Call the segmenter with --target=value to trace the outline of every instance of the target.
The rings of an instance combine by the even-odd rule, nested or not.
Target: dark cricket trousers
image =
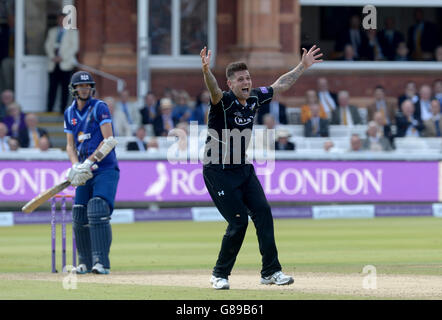
[[[224,170],[220,167],[203,166],[203,175],[205,183],[211,197],[219,211],[228,223],[227,229],[222,241],[221,249],[215,266],[213,272],[214,276],[228,279],[245,236],[248,223],[248,216],[249,214],[255,226],[259,245],[259,249],[262,256],[262,266],[261,275],[265,277],[281,270],[281,266],[279,262],[274,235],[273,219],[270,207],[268,203],[261,185],[256,175],[253,165],[249,164],[242,166]]]

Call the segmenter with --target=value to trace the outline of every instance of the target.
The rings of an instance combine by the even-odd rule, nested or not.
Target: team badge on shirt
[[[71,120],[71,124],[74,126],[78,123],[76,118],[72,118]]]

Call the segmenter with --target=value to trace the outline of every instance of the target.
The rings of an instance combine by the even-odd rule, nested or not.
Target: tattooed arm
[[[205,46],[201,51],[200,55],[202,60],[202,69],[205,83],[210,94],[212,104],[215,105],[222,99],[223,95],[222,91],[219,87],[216,79],[210,70],[210,66],[211,50],[209,50],[207,55],[206,57],[206,52],[207,48]]]
[[[315,49],[317,45],[315,45],[308,51],[303,47],[303,53],[301,62],[294,69],[283,75],[274,83],[270,86],[274,89],[274,95],[285,91],[289,89],[297,80],[302,74],[305,70],[315,63],[321,62],[324,60],[318,60],[322,55],[322,53],[317,54],[320,50],[320,48]]]

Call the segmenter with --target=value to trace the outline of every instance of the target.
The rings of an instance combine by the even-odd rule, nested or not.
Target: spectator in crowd
[[[25,115],[21,110],[20,106],[16,103],[14,102],[8,106],[8,115],[4,118],[3,122],[5,123],[8,128],[8,136],[14,137],[18,137],[20,129],[21,130],[26,129],[25,116]]]
[[[394,60],[397,61],[408,61],[410,60],[409,55],[409,50],[405,42],[400,42],[396,50],[396,55]]]
[[[415,103],[415,109],[414,118],[418,120],[426,121],[430,119],[432,116],[431,109],[431,105],[432,91],[431,86],[427,85],[422,85],[419,91],[419,96],[420,96],[419,100]]]
[[[0,90],[9,89],[14,91],[14,83],[15,79],[14,75],[15,61],[15,14],[11,13],[7,15],[7,23],[0,27],[0,40],[2,44],[0,51]]]
[[[65,18],[65,14],[59,14],[57,18],[58,25],[49,30],[45,43],[45,49],[48,60],[48,66],[49,78],[47,111],[52,113],[55,103],[57,89],[61,86],[61,95],[60,110],[62,115],[69,102],[69,85],[74,68],[76,64],[76,57],[79,47],[79,41],[78,30],[72,29],[65,29],[63,26],[63,21]]]
[[[362,141],[358,134],[352,134],[350,140],[350,152],[357,152],[362,151]]]
[[[181,90],[178,95],[177,97],[176,104],[173,108],[172,113],[172,118],[175,124],[184,121],[189,121],[189,120],[191,116],[191,109],[189,106],[189,102],[190,98],[188,94],[185,90]]]
[[[263,118],[263,125],[264,125],[266,129],[275,129],[276,125],[276,122],[274,116],[272,114],[268,113],[269,114],[265,114]]]
[[[209,106],[210,99],[210,95],[208,91],[204,90],[197,96],[195,107],[191,114],[190,121],[197,121],[198,125],[202,125],[207,124],[207,118]]]
[[[172,112],[173,104],[171,99],[167,98],[162,98],[160,101],[160,112],[154,120],[153,124],[155,136],[167,136],[169,131],[173,129],[175,124],[172,118]]]
[[[50,147],[50,142],[47,136],[44,136],[40,137],[38,145],[39,145],[39,150],[43,152],[49,151]]]
[[[424,125],[420,119],[414,118],[414,105],[412,101],[407,99],[407,100],[403,101],[401,108],[402,111],[396,116],[396,120],[397,132],[396,137],[419,137],[424,128]]]
[[[362,149],[363,147],[363,150],[374,151],[391,151],[392,147],[389,140],[382,134],[379,133],[377,124],[373,121],[370,121],[368,124],[367,133],[366,131],[367,136],[365,140],[364,138]]]
[[[334,144],[333,141],[329,140],[328,140],[324,142],[323,147],[324,151],[327,152],[332,152],[333,148],[334,148]]]
[[[159,151],[159,147],[158,140],[156,138],[152,138],[148,140],[147,145],[147,152],[152,153],[158,152]]]
[[[349,126],[362,124],[362,120],[358,110],[356,106],[349,105],[349,95],[348,91],[343,90],[338,93],[338,108],[333,112],[331,124],[340,125],[344,125]]]
[[[418,102],[419,98],[419,97],[417,94],[417,88],[415,82],[411,81],[409,81],[406,83],[404,95],[402,95],[398,98],[398,102],[399,110],[401,111],[402,102],[407,99],[409,99],[414,103]]]
[[[397,48],[402,41],[406,48],[406,45],[404,41],[404,37],[401,32],[397,31],[395,28],[395,21],[393,17],[387,17],[385,21],[385,28],[379,31],[378,36],[379,43],[381,47],[383,55],[386,59],[391,61],[395,60],[396,56]]]
[[[294,151],[295,149],[295,144],[289,141],[290,136],[291,136],[289,132],[286,130],[278,130],[277,135],[277,140],[275,144],[275,150],[281,150]]]
[[[147,145],[144,140],[146,136],[146,132],[145,127],[141,126],[137,129],[136,134],[136,140],[132,141],[127,144],[127,151],[146,151],[147,149]]]
[[[6,125],[4,123],[0,122],[0,152],[9,151],[10,147],[9,146],[8,141],[10,138],[7,134],[8,129]]]
[[[120,109],[116,109],[116,102],[114,98],[112,97],[107,97],[102,100],[108,105],[108,107],[112,118],[114,134],[116,136],[131,136],[132,134],[132,129],[130,125],[126,120],[126,116],[124,114]]]
[[[374,113],[373,120],[376,124],[377,125],[378,135],[381,136],[383,135],[385,137],[389,140],[392,147],[393,148],[395,148],[394,141],[394,136],[392,132],[391,125],[387,124],[384,114],[379,111],[378,111]]]
[[[441,105],[439,101],[439,100],[435,98],[431,100],[431,107],[432,117],[424,122],[425,130],[424,128],[423,135],[425,137],[441,137],[442,130],[441,117]]]
[[[439,101],[442,106],[442,79],[436,79],[433,83],[433,93],[435,98],[439,100]]]
[[[258,124],[263,124],[262,119],[265,114],[272,114],[277,124],[286,124],[288,123],[287,119],[286,106],[278,101],[277,99],[273,99],[270,103],[266,103],[261,106],[258,110]]]
[[[265,150],[274,150],[274,144],[276,140],[275,133],[276,122],[274,116],[270,113],[268,113],[263,116],[263,124],[265,127],[263,130],[258,128],[254,129],[253,134],[254,143],[253,147],[256,149]],[[249,149],[253,146],[250,142]]]
[[[0,108],[0,122],[4,120],[4,119],[7,115],[7,112],[8,106],[14,102],[14,94],[12,90],[6,89],[8,90],[4,90],[1,95]]]
[[[434,55],[435,55],[435,60],[438,62],[442,62],[442,45],[440,45],[436,47]]]
[[[34,113],[29,113],[25,115],[25,119],[26,127],[22,128],[19,132],[18,139],[21,147],[26,148],[39,148],[39,139],[43,136],[47,136],[49,139],[48,133],[45,129],[38,127],[38,116]]]
[[[317,103],[310,106],[311,112],[311,118],[305,123],[304,128],[304,137],[329,137],[329,120],[324,118],[320,118],[320,107]]]
[[[348,61],[356,61],[360,59],[356,56],[354,48],[351,44],[347,44],[344,46],[344,50],[342,58],[339,60]]]
[[[318,101],[318,97],[315,91],[313,90],[307,90],[306,93],[306,104],[302,106],[301,107],[301,123],[304,124],[310,119],[312,115],[311,112],[311,106],[319,103]],[[320,110],[319,112],[319,116],[324,119],[326,119],[327,115],[322,105],[319,105]]]
[[[424,21],[424,13],[421,8],[417,8],[414,13],[416,23],[409,28],[408,33],[408,47],[411,53],[413,60],[432,60],[434,51],[438,44],[439,36],[437,31],[437,27],[432,23]]]
[[[18,151],[20,147],[20,144],[17,138],[9,138],[8,143],[9,147],[9,151]]]
[[[378,111],[383,113],[388,124],[394,124],[396,112],[396,106],[394,103],[390,103],[386,101],[385,92],[385,88],[379,85],[374,89],[374,102],[367,107],[367,117],[368,121],[374,120],[374,113]]]
[[[336,42],[335,51],[339,52],[343,52],[346,45],[351,45],[354,52],[355,59],[362,59],[367,56],[368,40],[367,35],[361,27],[362,26],[361,21],[359,15],[353,15],[350,19],[350,24],[349,28],[339,33],[339,37]]]
[[[132,136],[141,123],[140,118],[140,113],[135,103],[130,102],[129,99],[130,98],[128,90],[123,90],[120,94],[120,100],[116,103],[115,107],[114,118],[115,122],[122,122],[121,126],[127,130],[128,125],[130,128],[130,132],[124,131],[126,132],[120,131],[119,132],[121,136]]]
[[[321,105],[322,105],[325,113],[327,117],[327,119],[331,119],[332,112],[336,109],[337,105],[337,97],[336,93],[330,92],[329,89],[328,85],[328,81],[325,77],[320,77],[317,81],[317,91],[320,104]]]
[[[368,38],[367,59],[369,60],[376,61],[380,61],[385,60],[385,57],[381,47],[376,29],[368,29],[366,32]]]
[[[140,110],[141,119],[141,123],[144,125],[151,124],[156,116],[158,112],[159,104],[159,102],[156,96],[153,92],[148,92],[144,99],[145,103],[143,107]]]

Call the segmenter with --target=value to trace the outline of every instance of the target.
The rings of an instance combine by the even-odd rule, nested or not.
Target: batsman
[[[112,232],[110,223],[119,177],[119,169],[114,148],[117,143],[113,136],[113,129],[111,115],[107,105],[102,100],[94,99],[95,83],[90,73],[83,71],[79,71],[72,76],[69,89],[74,99],[72,104],[64,113],[64,131],[67,135],[67,145],[66,150],[72,165],[68,172],[67,178],[76,189],[72,216],[73,220],[73,230],[75,234],[79,260],[78,266],[74,271],[78,274],[92,273],[99,274],[110,274],[109,254],[112,240]]]

